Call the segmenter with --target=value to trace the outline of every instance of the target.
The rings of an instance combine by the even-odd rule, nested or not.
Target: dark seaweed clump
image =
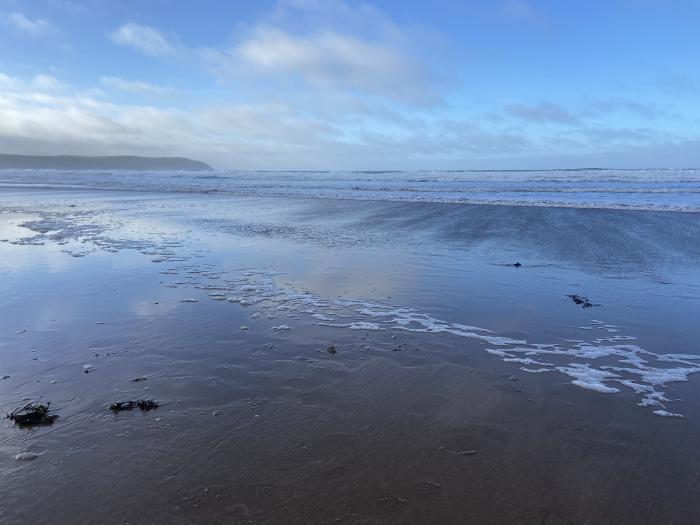
[[[58,416],[56,415],[49,415],[49,410],[50,402],[45,405],[32,402],[9,413],[6,417],[13,421],[16,425],[21,426],[49,425],[53,423]]]
[[[118,412],[120,411],[131,410],[135,408],[138,408],[143,411],[149,411],[155,409],[159,407],[158,403],[152,400],[129,400],[131,401],[116,402],[112,403],[109,407],[110,411]]]
[[[584,296],[580,296],[576,294],[570,294],[566,296],[570,298],[571,298],[574,303],[578,305],[582,305],[583,308],[587,308],[595,306],[600,306],[590,302],[588,298]]]

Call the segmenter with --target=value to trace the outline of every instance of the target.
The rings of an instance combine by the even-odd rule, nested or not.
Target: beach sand
[[[700,215],[694,213],[249,197],[139,192],[5,188],[0,199],[0,378],[0,406],[5,413],[34,398],[48,403],[58,418],[52,425],[20,430],[8,420],[0,421],[0,523],[364,523],[533,523],[540,524],[625,523],[700,523],[699,381]],[[162,406],[152,411],[109,412],[111,402],[141,398],[155,399]],[[566,295],[585,295],[595,307],[583,308]]]

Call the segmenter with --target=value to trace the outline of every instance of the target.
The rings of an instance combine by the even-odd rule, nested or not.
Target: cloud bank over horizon
[[[510,169],[598,167],[700,167],[700,78],[694,65],[700,49],[691,20],[700,13],[700,6],[679,0],[672,5],[641,0],[599,1],[577,9],[548,1],[476,1],[464,7],[442,0],[431,4],[382,2],[374,4],[336,0],[281,0],[227,8],[208,0],[194,6],[168,0],[146,4],[133,0],[118,4],[97,0],[0,0],[0,46],[14,51],[0,55],[0,153],[49,154],[191,156],[223,169]]]

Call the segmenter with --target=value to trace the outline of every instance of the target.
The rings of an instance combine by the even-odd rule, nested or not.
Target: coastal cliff
[[[161,171],[169,170],[182,171],[208,171],[214,169],[204,162],[180,157],[150,157],[128,156],[37,156],[0,154],[0,169],[45,169],[68,170],[128,170]]]

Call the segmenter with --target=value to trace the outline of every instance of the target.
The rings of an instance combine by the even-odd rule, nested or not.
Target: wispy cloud
[[[43,74],[38,74],[31,79],[30,87],[36,90],[46,92],[58,92],[66,90],[68,86],[51,75]]]
[[[68,89],[61,92],[53,92],[45,79],[35,78],[28,81],[0,73],[0,141],[5,149],[19,152],[36,153],[115,154],[121,153],[186,155],[203,158],[229,166],[253,167],[263,157],[270,166],[281,166],[300,155],[333,150],[334,132],[332,127],[308,115],[301,115],[286,105],[223,103],[186,110],[174,108],[158,108],[145,104],[118,104],[106,98],[93,95],[91,90]]]
[[[334,116],[326,118],[284,103],[219,103],[186,109],[157,107],[146,104],[120,104],[104,96],[95,96],[93,90],[81,90],[63,84],[53,77],[41,75],[25,80],[0,73],[0,142],[5,150],[28,153],[184,155],[202,159],[220,167],[288,169],[359,168],[400,168],[474,166],[497,166],[497,159],[525,159],[564,154],[583,156],[662,148],[683,153],[684,162],[694,158],[688,137],[675,136],[654,128],[634,127],[579,126],[542,133],[533,133],[533,127],[485,126],[459,118],[393,119],[391,129],[386,129],[387,119],[384,114],[375,120],[367,116],[352,135]],[[511,165],[522,168],[533,165],[514,161]],[[552,111],[543,111],[551,121]]]
[[[559,105],[546,101],[535,105],[519,104],[506,105],[503,109],[509,116],[532,123],[547,124],[551,123],[573,125],[579,122],[578,117]]]
[[[21,84],[18,79],[2,73],[0,73],[0,90],[4,90],[11,91],[17,89]]]
[[[665,72],[658,75],[654,80],[653,84],[658,87],[667,92],[675,94],[688,95],[697,95],[700,91],[700,79],[697,78],[688,74],[680,74],[676,72]]]
[[[160,57],[174,54],[176,49],[175,45],[161,32],[157,29],[152,27],[131,22],[121,26],[110,35],[111,40],[116,43],[152,57]]]
[[[647,129],[639,128],[621,128],[599,127],[591,127],[582,130],[582,134],[595,144],[610,146],[611,145],[620,145],[625,147],[634,146],[652,146],[658,143],[660,138],[665,142],[677,140],[679,138],[668,135],[660,137],[658,132],[654,133]]]
[[[141,81],[129,80],[113,76],[102,76],[99,80],[102,85],[106,88],[113,90],[121,91],[139,94],[154,95],[171,95],[177,93],[177,90],[171,87],[157,85]]]
[[[53,33],[54,29],[53,25],[48,20],[40,18],[32,19],[28,17],[22,12],[14,12],[5,16],[5,23],[18,30],[33,37],[39,37],[48,35]]]
[[[669,113],[653,105],[645,104],[619,97],[611,97],[609,98],[593,100],[586,103],[582,111],[582,116],[589,117],[595,117],[600,116],[605,117],[614,112],[623,112],[644,119],[652,120],[662,116],[668,116]]]
[[[258,77],[284,82],[289,93],[300,86],[307,90],[322,91],[326,96],[330,93],[357,93],[391,99],[399,102],[424,104],[434,102],[437,97],[435,86],[429,66],[421,61],[408,45],[409,39],[403,35],[401,29],[388,22],[377,9],[362,4],[356,8],[339,1],[321,2],[317,0],[288,0],[279,4],[276,11],[256,24],[238,31],[234,43],[227,47],[205,49],[202,54],[212,69],[220,78],[231,79]]]
[[[293,76],[313,87],[366,92],[385,96],[390,95],[409,97],[420,96],[415,87],[424,88],[419,66],[399,50],[328,30],[314,34],[294,35],[275,27],[263,26],[257,28],[250,37],[226,52],[209,51],[208,58],[222,74],[234,75],[241,71],[270,75]]]
[[[615,113],[643,121],[654,120],[661,117],[675,118],[673,114],[652,104],[638,102],[619,96],[605,98],[584,100],[570,109],[558,104],[548,101],[544,101],[534,104],[513,104],[504,106],[503,110],[506,115],[517,120],[533,124],[552,124],[570,126],[581,126],[591,121],[601,120],[607,120],[611,114]]]
[[[116,154],[121,153],[186,155],[201,158],[223,167],[256,168],[319,168],[335,166],[366,168],[376,165],[405,164],[411,158],[431,159],[441,155],[464,156],[486,148],[490,152],[514,151],[522,146],[524,139],[514,134],[485,131],[476,126],[445,122],[431,123],[395,120],[399,134],[364,128],[350,139],[334,118],[327,119],[284,103],[260,102],[255,104],[221,103],[188,109],[160,108],[145,104],[119,104],[91,93],[70,88],[57,92],[50,89],[50,83],[36,78],[27,81],[0,74],[0,140],[5,147],[20,152],[96,154]]]

